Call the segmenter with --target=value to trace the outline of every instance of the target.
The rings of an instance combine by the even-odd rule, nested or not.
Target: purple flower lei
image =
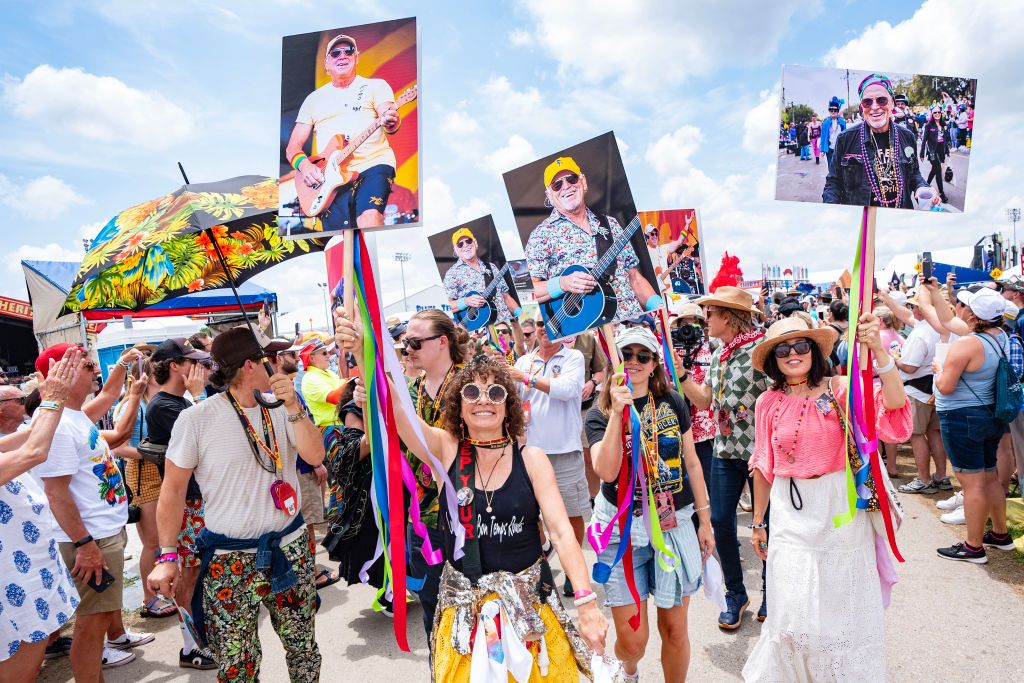
[[[869,126],[865,120],[862,125],[860,138],[861,158],[863,162],[868,180],[873,193],[882,207],[898,207],[902,205],[904,189],[904,183],[896,152],[895,125],[890,121],[889,133],[890,137],[890,147],[894,160],[894,169],[897,181],[897,195],[893,201],[887,201],[879,185],[874,166],[870,161],[866,144]],[[876,145],[876,153],[880,152]]]

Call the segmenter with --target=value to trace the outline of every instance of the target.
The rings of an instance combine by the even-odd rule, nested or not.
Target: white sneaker
[[[105,646],[119,650],[125,650],[139,646],[151,642],[155,639],[155,635],[147,632],[134,632],[125,627],[125,632],[123,636],[113,641],[107,641]]]
[[[966,520],[963,507],[962,506],[950,512],[941,515],[940,520],[945,523],[953,525],[966,525]]]
[[[964,502],[963,491],[958,491],[950,498],[936,502],[936,508],[943,510],[952,511],[964,506]]]
[[[739,507],[745,512],[752,512],[752,504],[750,495],[748,491],[744,490],[740,497],[739,502]]]
[[[102,666],[105,668],[112,668],[121,666],[130,663],[136,659],[136,655],[131,652],[127,652],[104,646],[102,656]]]

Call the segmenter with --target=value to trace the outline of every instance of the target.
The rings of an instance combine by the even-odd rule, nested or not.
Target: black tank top
[[[519,572],[530,567],[541,558],[542,552],[539,529],[540,509],[518,445],[513,443],[511,471],[505,483],[493,493],[491,513],[486,512],[485,493],[474,485],[473,490],[477,511],[476,527],[481,559],[481,568],[484,574],[500,571]],[[461,560],[453,561],[454,536],[446,513],[441,512],[441,525],[444,536],[445,556],[458,570],[463,571]],[[449,475],[453,483],[458,481],[458,458],[449,469]]]

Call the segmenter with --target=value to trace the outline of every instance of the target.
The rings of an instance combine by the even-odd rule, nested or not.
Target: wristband
[[[564,293],[559,282],[559,277],[555,277],[547,281],[547,286],[548,294],[551,299],[556,299],[561,297]]]
[[[522,307],[518,307],[511,313],[512,317],[517,318],[522,314]]]
[[[665,303],[661,296],[655,294],[648,298],[645,304],[645,311],[652,311],[660,307]]]
[[[79,540],[73,543],[74,548],[78,549],[94,541],[93,537],[91,535],[87,535]]]
[[[895,369],[896,365],[894,359],[890,358],[889,362],[885,365],[881,367],[875,367],[875,372],[879,375],[889,372],[894,369]]]
[[[296,423],[306,418],[308,414],[305,410],[301,410],[301,411],[293,415],[288,415],[286,420],[290,423]]]
[[[754,524],[755,523],[748,524],[747,527],[749,529],[767,529],[767,523],[762,521],[762,522]]]
[[[290,162],[291,166],[297,171],[299,170],[299,166],[303,160],[308,158],[306,154],[301,152],[294,156]]]
[[[580,599],[595,592],[591,590],[579,590],[574,592],[574,599]]]
[[[59,401],[44,400],[40,402],[38,409],[54,411],[58,410],[62,407],[63,403]]]
[[[177,546],[164,546],[159,548],[159,550],[156,554],[157,557],[164,555],[177,553]]]
[[[538,378],[534,375],[529,381],[528,385],[531,389],[535,388]]]
[[[467,304],[465,298],[466,297],[460,297],[456,302],[456,310],[461,312],[467,308]]]
[[[119,359],[117,362],[117,366],[123,368],[127,370],[128,369],[132,366],[132,362],[126,362],[122,360]]]
[[[597,594],[592,592],[582,598],[574,599],[574,604],[577,608],[582,606],[588,603],[593,602],[597,600]]]

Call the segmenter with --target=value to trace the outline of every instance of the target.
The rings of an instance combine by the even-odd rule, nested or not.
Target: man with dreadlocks
[[[935,204],[940,203],[941,197],[934,195],[927,199],[928,185],[921,173],[916,154],[916,139],[913,133],[904,127],[893,124],[894,93],[890,78],[881,74],[869,74],[858,86],[860,108],[864,121],[839,135],[822,195],[823,203],[865,206],[876,206],[913,209],[912,197]]]

